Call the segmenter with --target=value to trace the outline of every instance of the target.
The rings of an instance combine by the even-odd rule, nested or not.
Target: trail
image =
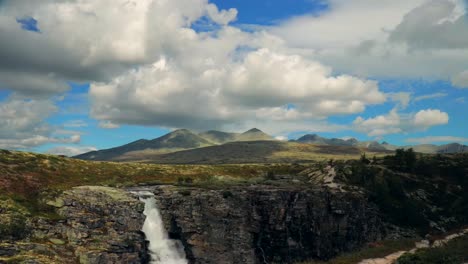
[[[458,237],[468,234],[468,228],[454,234],[449,235],[442,239],[434,241],[431,246],[428,240],[422,240],[415,243],[415,247],[410,250],[406,251],[400,251],[390,254],[383,258],[365,259],[357,264],[391,264],[395,262],[401,256],[406,253],[413,253],[417,250],[423,248],[428,248],[433,247],[431,248],[440,247],[446,245],[450,241]]]

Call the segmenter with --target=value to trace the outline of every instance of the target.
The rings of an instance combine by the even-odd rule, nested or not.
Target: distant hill
[[[327,138],[321,137],[315,134],[307,134],[295,140],[291,140],[295,142],[314,144],[320,145],[339,146],[347,146],[362,147],[366,148],[370,150],[383,151],[388,149],[376,141],[369,141],[359,142],[356,138],[345,139],[333,138],[329,139]]]
[[[87,160],[98,160],[103,161],[137,159],[142,158],[149,153],[156,153],[161,154],[180,150],[196,148],[213,145],[213,143],[186,129],[179,129],[158,138],[150,140],[141,139],[125,145],[118,147],[102,150],[94,151],[75,156],[75,158]]]
[[[437,153],[443,154],[448,153],[468,153],[468,146],[457,143],[450,143],[452,144],[441,145],[443,146],[438,146],[437,151]]]
[[[218,131],[214,130],[210,130],[199,134],[199,136],[200,136],[214,143],[219,144],[236,141],[236,138],[241,134],[237,133],[233,133]]]
[[[352,138],[347,140],[335,138],[328,139],[328,138],[321,137],[316,134],[307,134],[303,136],[294,141],[297,142],[303,143],[318,144],[324,145],[339,146],[353,146],[357,145],[358,141],[356,139]]]
[[[213,130],[198,134],[192,132],[186,129],[182,129],[176,130],[158,138],[151,140],[141,139],[119,147],[95,151],[90,152],[75,156],[75,158],[86,160],[107,161],[131,161],[146,160],[150,157],[157,155],[179,151],[221,144],[229,142],[249,141],[268,140],[274,140],[273,137],[265,133],[258,129],[254,128],[242,133],[231,133]]]
[[[362,152],[366,152],[376,154],[369,150],[351,146],[333,146],[308,144],[293,142],[271,141],[238,141],[215,146],[194,149],[158,155],[154,155],[145,161],[153,163],[166,164],[231,164],[254,163],[278,163],[309,162],[326,159],[349,159],[358,158]]]
[[[256,128],[254,128],[242,133],[232,133],[212,130],[201,133],[198,135],[214,143],[218,144],[222,144],[230,142],[247,141],[273,140],[275,139],[271,136]]]
[[[273,140],[275,139],[271,136],[256,128],[253,128],[243,133],[238,136],[236,141],[252,141],[269,140]]]
[[[165,163],[200,163],[213,162],[217,163],[248,162],[275,162],[312,159],[323,154],[328,155],[345,155],[358,155],[362,152],[377,153],[391,152],[399,148],[413,148],[416,152],[434,154],[459,153],[468,152],[468,146],[455,143],[440,146],[428,144],[409,146],[400,146],[392,145],[386,142],[368,141],[359,141],[354,138],[346,139],[322,137],[316,134],[309,134],[288,142],[280,142],[257,128],[253,128],[243,133],[234,133],[212,130],[197,134],[185,129],[176,130],[158,138],[151,140],[141,139],[119,147],[89,152],[74,157],[85,160],[108,161],[139,161]]]
[[[399,148],[407,149],[411,148],[416,152],[428,154],[444,154],[463,153],[467,153],[468,151],[468,146],[457,143],[446,144],[444,145],[424,144],[416,145],[398,146],[389,144],[385,142],[379,145],[385,148],[385,149],[393,151]]]

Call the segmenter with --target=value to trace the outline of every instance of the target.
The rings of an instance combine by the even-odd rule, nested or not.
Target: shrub
[[[222,193],[223,198],[227,199],[228,198],[233,196],[232,192],[228,190],[224,190]]]
[[[4,219],[2,223],[0,223],[0,237],[2,238],[6,238],[21,239],[28,235],[28,229],[26,223],[26,219],[23,215],[13,215],[8,218],[10,219]]]

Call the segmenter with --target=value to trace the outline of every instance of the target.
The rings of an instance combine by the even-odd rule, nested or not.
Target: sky
[[[465,2],[461,0],[293,0],[289,1],[269,0],[98,0],[2,0],[0,4],[0,148],[70,155],[122,145],[142,138],[153,139],[180,127],[195,131],[216,130],[239,132],[255,127],[277,137],[293,139],[308,133],[329,137],[384,141],[397,145],[461,143],[468,144],[468,123],[465,116],[468,112],[468,19]]]

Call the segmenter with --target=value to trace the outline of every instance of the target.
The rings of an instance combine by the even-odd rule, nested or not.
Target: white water
[[[142,230],[144,232],[149,243],[149,249],[151,257],[151,264],[187,264],[184,251],[180,241],[169,239],[168,235],[164,227],[162,219],[153,194],[149,192],[138,192],[141,201],[145,202],[145,207],[144,214],[146,217]]]

